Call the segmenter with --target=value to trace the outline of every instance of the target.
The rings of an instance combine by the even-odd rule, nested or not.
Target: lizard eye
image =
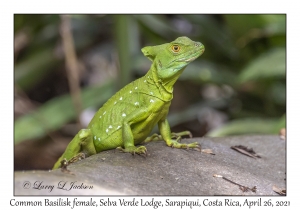
[[[178,45],[172,45],[172,51],[177,53],[178,52],[180,51],[180,46]]]

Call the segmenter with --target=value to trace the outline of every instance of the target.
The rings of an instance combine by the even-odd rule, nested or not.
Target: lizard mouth
[[[186,62],[190,62],[194,60],[199,56],[197,55],[188,59],[184,60]]]
[[[185,62],[189,62],[193,61],[197,58],[202,54],[203,54],[204,50],[204,48],[200,49],[202,50],[199,50],[192,54],[192,56],[188,58],[181,58],[176,61]]]
[[[197,52],[195,53],[194,53],[192,57],[188,58],[182,58],[178,59],[178,61],[183,62],[190,62],[194,60],[199,57],[202,53]]]

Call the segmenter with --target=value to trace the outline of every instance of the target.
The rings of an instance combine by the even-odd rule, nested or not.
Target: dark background
[[[194,136],[222,136],[248,134],[278,134],[281,128],[285,127],[286,95],[286,14],[252,15],[178,15],[31,15],[15,14],[14,19],[14,108],[15,170],[36,169],[50,169],[56,160],[79,129],[86,126],[94,113],[104,102],[118,90],[131,81],[145,74],[150,66],[150,61],[144,57],[140,50],[144,46],[161,44],[172,41],[180,36],[187,36],[193,40],[202,42],[205,46],[204,54],[188,66],[174,87],[174,96],[168,118],[173,131],[190,130]]]

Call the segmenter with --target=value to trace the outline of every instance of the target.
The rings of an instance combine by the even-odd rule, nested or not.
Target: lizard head
[[[143,54],[147,57],[153,62],[152,66],[154,65],[155,72],[157,79],[163,81],[163,83],[173,85],[188,64],[197,58],[203,53],[205,49],[203,43],[193,41],[187,37],[180,37],[173,41],[173,42],[160,45],[156,46],[150,46],[142,48]]]

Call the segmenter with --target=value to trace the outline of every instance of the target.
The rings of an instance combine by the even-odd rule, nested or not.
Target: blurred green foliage
[[[201,57],[188,66],[180,79],[185,84],[191,85],[196,94],[188,94],[192,99],[183,98],[175,101],[189,101],[185,108],[172,109],[170,115],[170,124],[174,126],[197,119],[200,126],[206,126],[207,130],[201,135],[220,136],[255,133],[277,134],[280,128],[285,126],[286,100],[286,15],[280,15],[180,15],[71,15],[74,43],[79,61],[84,70],[81,74],[82,97],[84,108],[91,107],[97,109],[117,90],[137,77],[143,75],[149,69],[150,63],[142,54],[140,50],[145,45],[156,45],[169,42],[180,36],[187,36],[194,40],[200,41],[205,45],[206,51]],[[14,73],[16,90],[22,90],[34,104],[38,103],[36,108],[15,117],[15,143],[34,138],[39,138],[59,129],[76,118],[74,109],[69,94],[66,80],[64,56],[59,29],[61,22],[59,15],[24,15],[20,14],[14,16],[15,54],[15,66]],[[216,117],[207,119],[203,111],[207,106]],[[106,68],[107,64],[115,63],[117,71]],[[214,123],[220,114],[225,117],[219,124]],[[189,87],[185,87],[183,92],[190,91]],[[97,55],[101,55],[101,59],[97,59]],[[15,91],[15,99],[19,92]]]

